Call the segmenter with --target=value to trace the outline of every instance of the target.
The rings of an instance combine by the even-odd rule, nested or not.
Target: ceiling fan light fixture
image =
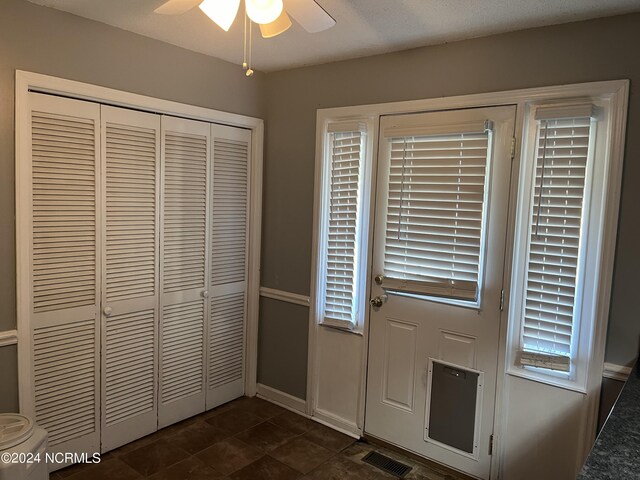
[[[263,38],[271,38],[276,36],[284,32],[289,29],[293,25],[287,13],[283,10],[281,14],[275,21],[268,24],[263,24],[259,25],[261,32]]]
[[[236,17],[240,4],[240,0],[204,0],[198,7],[213,21],[225,31],[228,31]]]
[[[268,24],[274,22],[281,14],[283,10],[283,0],[245,0],[247,14],[254,23],[263,24]]]

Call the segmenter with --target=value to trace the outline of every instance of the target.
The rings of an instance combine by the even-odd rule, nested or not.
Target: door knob
[[[204,298],[208,298],[209,294],[207,290],[201,292],[201,297]]]
[[[384,275],[380,274],[379,274],[374,277],[374,280],[377,285],[381,285],[382,284],[384,279]]]
[[[387,295],[383,295],[372,298],[370,301],[370,305],[375,308],[379,308],[385,303],[387,299]]]
[[[104,308],[103,312],[106,317],[109,317],[112,313],[112,308],[108,306]]]

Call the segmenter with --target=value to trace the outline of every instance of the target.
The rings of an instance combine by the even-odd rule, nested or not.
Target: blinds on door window
[[[536,116],[538,123],[535,150],[535,173],[532,203],[530,210],[529,235],[527,251],[525,300],[523,308],[522,346],[525,351],[544,354],[532,356],[522,352],[520,363],[568,371],[573,339],[575,335],[577,310],[576,293],[579,271],[583,208],[591,139],[593,134],[592,105],[564,110],[556,108],[539,109]],[[548,356],[556,357],[550,360]]]
[[[405,128],[388,129],[385,133],[391,149],[388,194],[383,287],[391,290],[471,301],[477,301],[481,273],[486,187],[491,146],[491,123],[487,122],[474,125],[462,125],[430,130],[426,127],[415,131]]]
[[[325,264],[324,311],[323,321],[329,323],[355,326],[357,306],[356,290],[358,265],[359,206],[361,195],[362,161],[364,132],[358,124],[329,128],[329,168],[325,184],[328,191],[324,197],[327,201],[326,209],[324,258]]]

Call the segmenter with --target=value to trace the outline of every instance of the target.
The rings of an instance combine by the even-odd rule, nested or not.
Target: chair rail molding
[[[17,330],[9,330],[5,331],[0,331],[0,347],[8,346],[13,345],[17,345],[18,339]]]
[[[310,297],[308,296],[266,287],[260,287],[260,296],[285,302],[299,305],[309,307],[310,303]]]

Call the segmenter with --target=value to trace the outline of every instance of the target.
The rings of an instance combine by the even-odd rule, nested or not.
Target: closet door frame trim
[[[252,396],[256,395],[258,324],[261,238],[263,151],[264,121],[258,118],[189,105],[46,75],[16,70],[15,87],[16,229],[17,320],[19,397],[20,412],[28,411],[33,393],[33,383],[30,371],[30,328],[29,267],[28,241],[32,221],[24,213],[29,205],[29,189],[25,187],[30,178],[27,159],[29,155],[29,92],[34,92],[55,95],[113,106],[243,128],[251,131],[249,230],[247,305],[245,385],[245,395]]]

